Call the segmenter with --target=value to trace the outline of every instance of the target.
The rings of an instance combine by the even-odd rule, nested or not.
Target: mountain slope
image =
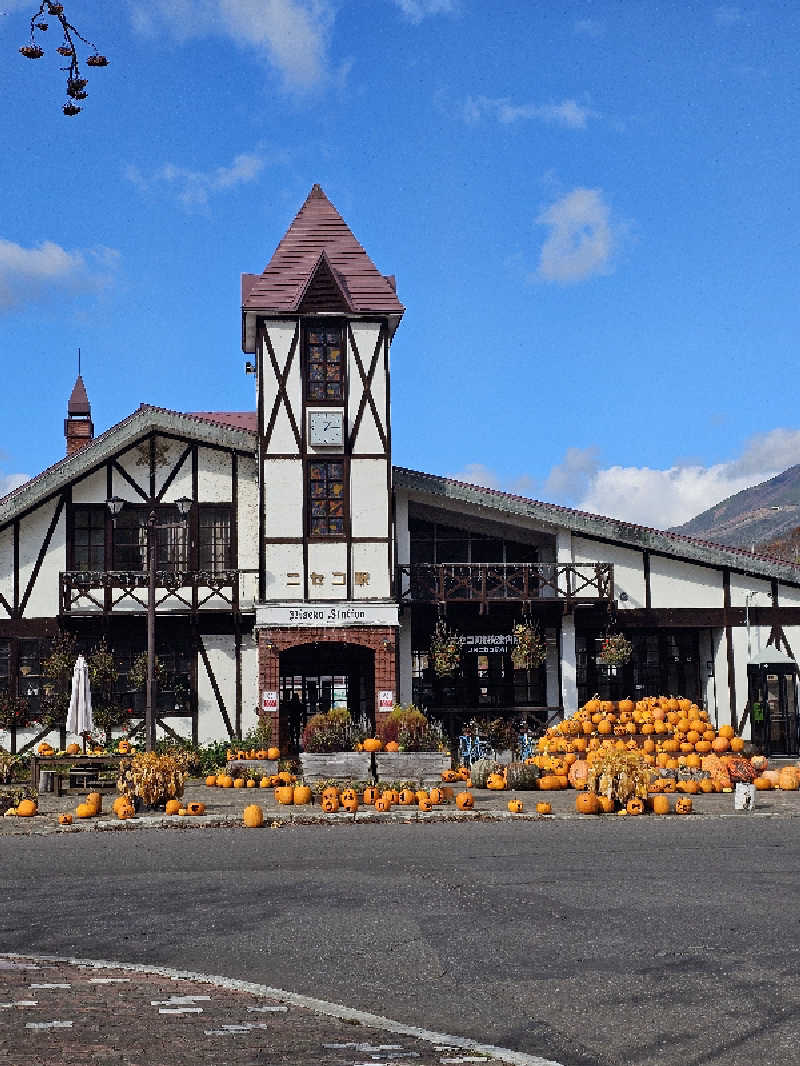
[[[773,478],[736,494],[720,502],[673,531],[740,548],[750,548],[754,543],[758,550],[774,542],[791,544],[791,534],[800,524],[800,465],[794,465]]]

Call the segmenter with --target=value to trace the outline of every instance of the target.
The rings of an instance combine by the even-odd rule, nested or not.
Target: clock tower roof
[[[252,352],[246,320],[256,314],[293,314],[328,310],[353,314],[390,314],[398,320],[405,309],[396,294],[394,277],[381,274],[319,184],[315,184],[261,275],[242,275],[243,349]],[[331,306],[324,305],[327,298]]]

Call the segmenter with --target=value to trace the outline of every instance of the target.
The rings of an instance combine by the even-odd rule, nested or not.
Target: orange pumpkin
[[[205,783],[207,787],[216,787],[217,779],[216,775],[211,775],[206,776]]]
[[[399,796],[399,804],[408,806],[416,803],[416,795],[414,791],[409,788],[405,788],[400,791]]]
[[[651,797],[650,804],[651,809],[655,815],[666,815],[670,813],[672,808],[668,796],[661,794],[657,794]]]
[[[391,804],[387,800],[382,797],[378,797],[375,801],[374,805],[377,812],[382,813],[388,812],[391,808]]]
[[[378,789],[374,786],[369,786],[364,790],[363,797],[363,802],[367,805],[373,805],[380,796]]]
[[[364,750],[371,753],[380,751],[383,745],[380,739],[376,738],[366,738],[363,743]]]
[[[321,804],[322,808],[325,813],[335,813],[339,810],[340,804],[339,799],[333,795],[329,795],[324,797]]]
[[[73,821],[72,815],[68,813],[63,813],[58,816],[58,821],[60,825],[71,825]]]
[[[393,752],[391,753],[399,752],[400,749],[397,741],[390,741],[386,743],[384,750],[387,752]]]
[[[264,823],[264,814],[262,808],[256,804],[246,806],[243,812],[243,823],[245,827],[252,828],[262,827]]]
[[[635,796],[628,799],[625,809],[627,814],[635,816],[642,815],[645,809],[644,802],[640,797]]]
[[[282,805],[291,805],[294,801],[294,788],[289,785],[283,785],[274,789],[274,795],[276,802]],[[325,798],[323,796],[323,804]],[[338,798],[336,802],[338,803]]]
[[[523,802],[518,799],[509,800],[507,805],[509,812],[514,814],[518,814],[523,812]]]
[[[169,799],[165,806],[165,814],[171,816],[177,814],[181,806],[180,801],[176,799]]]
[[[474,798],[471,792],[463,791],[456,794],[455,800],[457,808],[460,810],[471,810],[474,806]]]
[[[277,747],[271,747],[267,749],[267,759],[270,761],[275,761],[280,759],[280,749]]]
[[[21,817],[31,817],[37,814],[37,805],[35,801],[31,799],[22,799],[17,806],[17,815]]]
[[[237,777],[233,783],[234,788],[239,789],[244,788],[245,784],[245,779]]]
[[[437,787],[430,788],[429,798],[432,805],[439,805],[444,803],[445,799],[443,791]]]
[[[770,779],[763,776],[759,776],[754,779],[753,783],[757,791],[758,790],[772,790],[774,786],[772,781]]]
[[[552,808],[550,802],[539,801],[536,805],[536,813],[540,815],[552,815]]]
[[[187,814],[191,816],[198,816],[205,813],[205,804],[198,801],[188,803],[185,809]]]
[[[688,796],[681,796],[676,802],[675,809],[675,813],[679,815],[687,815],[692,813],[693,807],[692,799]]]
[[[591,792],[578,792],[576,799],[575,807],[577,812],[586,815],[592,815],[601,813],[601,807],[597,795]]]
[[[563,787],[560,776],[549,774],[542,776],[539,780],[539,790],[558,790]]]
[[[297,785],[293,787],[293,801],[294,805],[303,805],[310,804],[312,799],[312,792],[310,787],[306,785]]]
[[[419,810],[423,812],[428,812],[432,811],[433,807],[430,798],[419,800]]]

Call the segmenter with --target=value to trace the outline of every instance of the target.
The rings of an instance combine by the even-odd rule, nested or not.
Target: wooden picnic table
[[[63,781],[67,780],[67,787],[72,787],[73,779],[78,787],[85,790],[91,784],[93,788],[111,787],[99,781],[99,772],[113,769],[115,786],[121,760],[131,756],[109,753],[101,755],[84,755],[68,756],[64,755],[42,756],[35,754],[31,757],[31,783],[34,789],[39,789],[40,777],[43,771],[54,772],[54,794],[60,796],[63,792]]]

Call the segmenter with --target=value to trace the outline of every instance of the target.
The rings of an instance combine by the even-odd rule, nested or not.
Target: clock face
[[[344,417],[342,411],[319,411],[309,413],[309,444],[319,446],[344,446]]]

